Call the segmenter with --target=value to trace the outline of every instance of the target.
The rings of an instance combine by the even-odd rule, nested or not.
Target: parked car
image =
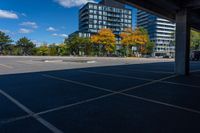
[[[174,58],[173,56],[169,55],[164,55],[163,58],[171,58],[169,59]]]
[[[191,53],[191,57],[190,57],[192,61],[197,60],[195,61],[200,60],[200,51],[192,51]]]

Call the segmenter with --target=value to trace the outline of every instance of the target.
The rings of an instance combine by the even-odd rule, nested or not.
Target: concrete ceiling
[[[195,29],[200,30],[200,0],[115,0],[126,4],[127,4],[131,5],[139,9],[145,10],[145,11],[156,14],[156,15],[161,16],[165,18],[175,22],[176,14],[177,11],[182,8],[187,8],[188,10],[190,23],[191,27]]]

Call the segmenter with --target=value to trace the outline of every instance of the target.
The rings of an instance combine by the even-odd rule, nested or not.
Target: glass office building
[[[79,11],[79,31],[77,31],[74,33],[72,33],[72,35],[77,34],[82,37],[89,37],[93,34],[96,34],[100,29],[105,28],[110,28],[116,36],[116,40],[119,44],[120,40],[119,35],[125,28],[129,28],[132,27],[132,12],[130,9],[126,9],[124,4],[111,0],[102,0],[101,2],[97,3],[92,3],[90,2],[83,6]]]
[[[139,27],[143,27],[148,30],[148,31],[151,41],[155,42],[154,55],[155,56],[164,56],[166,55],[174,57],[175,51],[174,40],[175,42],[175,28],[176,28],[175,24],[166,19],[160,18],[156,16],[151,14],[144,11],[138,10],[137,13],[137,26]]]

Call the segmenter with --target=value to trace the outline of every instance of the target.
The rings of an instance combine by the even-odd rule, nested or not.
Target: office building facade
[[[138,27],[142,27],[148,30],[149,35],[152,42],[153,41],[155,43],[154,54],[154,56],[164,56],[166,55],[174,57],[175,53],[175,48],[174,44],[175,40],[175,28],[176,28],[175,24],[166,19],[160,18],[156,16],[151,14],[144,11],[138,10],[137,13],[137,25]]]
[[[116,41],[120,43],[120,39],[119,35],[124,29],[132,27],[132,10],[128,9],[125,8],[125,5],[118,2],[116,2],[112,0],[102,0],[101,2],[97,3],[92,3],[90,2],[83,6],[79,11],[79,31],[74,32],[72,35],[77,34],[82,37],[89,37],[94,34],[98,33],[99,30],[103,28],[110,28],[116,36]]]

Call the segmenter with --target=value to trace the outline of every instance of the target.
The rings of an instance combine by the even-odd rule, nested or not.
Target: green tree
[[[44,56],[48,55],[49,51],[47,44],[45,44],[41,45],[41,46],[37,48],[37,53],[36,51],[37,55]]]
[[[49,54],[50,56],[54,56],[58,55],[58,46],[54,45],[56,44],[52,44],[50,45],[49,46]]]
[[[90,40],[90,38],[82,38],[84,37],[80,38],[80,49],[81,55],[91,55],[93,51],[93,46]]]
[[[144,54],[149,55],[151,55],[153,52],[154,46],[155,48],[155,43],[149,40],[148,41],[145,48],[144,53]]]
[[[5,32],[0,31],[0,54],[2,54],[5,44],[6,45],[10,44],[12,41],[10,37],[4,33]]]
[[[80,37],[77,35],[73,35],[75,36],[70,37],[64,40],[66,41],[64,42],[67,46],[71,55],[83,55],[87,54],[86,55],[91,53],[92,51],[90,40],[91,39],[87,38]]]
[[[70,54],[73,55],[79,55],[79,51],[80,37],[77,35],[73,35],[75,36],[70,37],[65,40],[65,44],[69,47]]]
[[[15,48],[15,45],[13,44],[8,44],[4,45],[4,48],[2,53],[5,55],[13,55],[13,52]]]
[[[21,49],[21,54],[24,55],[32,55],[33,53],[33,49],[35,46],[35,44],[28,39],[29,38],[24,37],[22,38],[21,38],[17,41],[16,45]]]
[[[70,55],[70,53],[68,45],[64,44],[59,44],[58,47],[58,55],[63,56]]]
[[[200,33],[196,31],[192,30],[191,33],[191,38],[190,42],[191,44],[191,48],[192,50],[196,50],[200,49]]]

